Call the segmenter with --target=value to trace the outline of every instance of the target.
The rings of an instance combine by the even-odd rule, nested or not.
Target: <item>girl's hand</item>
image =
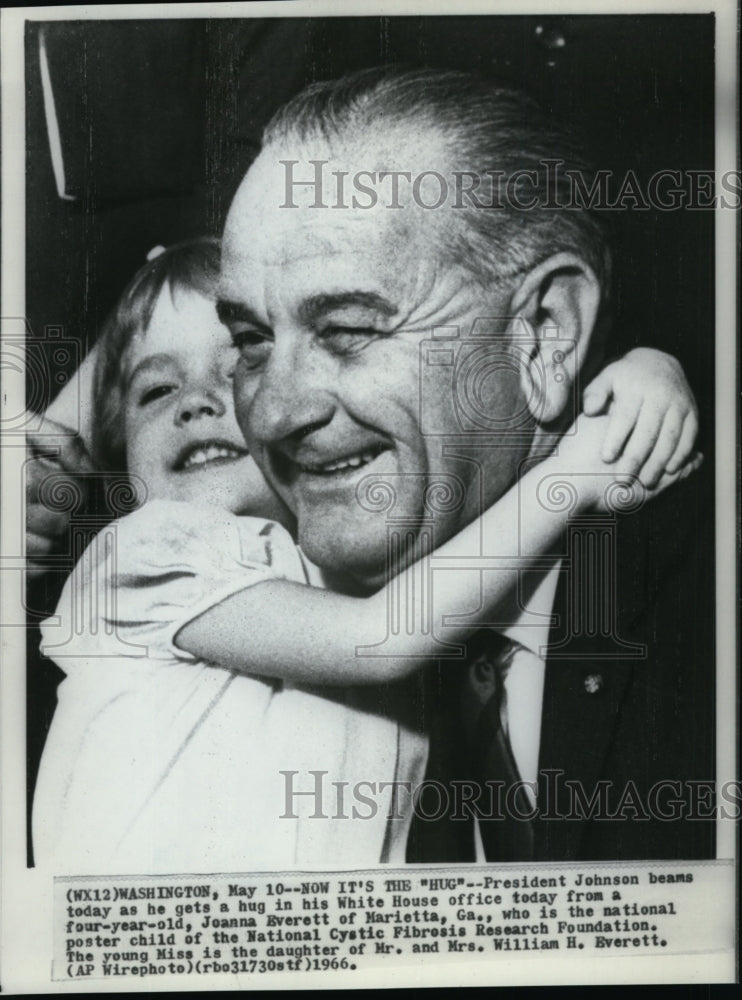
[[[75,492],[80,489],[80,477],[92,471],[92,463],[81,438],[68,428],[45,418],[38,430],[27,434],[27,460],[25,466],[26,506],[26,553],[28,578],[33,579],[42,576],[45,571],[45,559],[59,544],[69,529],[70,514],[64,511],[50,509],[43,501],[43,484],[48,477],[70,475],[70,489]]]
[[[698,412],[695,399],[678,361],[661,351],[639,347],[605,368],[588,386],[583,395],[583,412],[591,417],[608,412],[609,423],[601,451],[602,461],[610,465],[622,456],[622,471],[636,474],[648,491],[656,490],[670,484],[665,477],[680,473],[693,459],[693,452],[698,430]]]
[[[664,466],[651,479],[645,478],[648,463],[640,450],[634,452],[624,451],[620,458],[607,461],[605,457],[606,446],[614,430],[611,415],[591,417],[582,414],[560,441],[557,452],[549,461],[552,473],[574,480],[581,509],[607,509],[612,484],[633,485],[638,478],[646,497],[653,498],[670,486],[688,476],[699,467],[704,458],[696,452],[679,468]]]

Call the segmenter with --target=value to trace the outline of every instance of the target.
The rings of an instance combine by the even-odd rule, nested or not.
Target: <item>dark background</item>
[[[550,111],[577,120],[589,140],[594,163],[621,176],[630,168],[645,182],[657,169],[713,170],[714,140],[713,15],[641,16],[320,18],[316,19],[56,22],[27,28],[28,165],[27,190],[27,314],[35,338],[54,323],[89,347],[112,303],[153,245],[220,230],[233,193],[258,148],[262,127],[277,108],[308,82],[391,61],[471,70],[523,86]],[[616,330],[619,348],[642,342],[662,347],[681,358],[704,404],[713,390],[713,212],[703,211],[625,211],[611,212],[616,233]],[[39,29],[44,30],[72,202],[57,198],[43,112],[38,63]]]
[[[522,86],[553,113],[575,119],[589,139],[594,164],[622,176],[630,168],[645,182],[656,170],[712,170],[714,165],[713,15],[306,18],[53,22],[26,26],[27,145],[27,316],[37,349],[45,354],[50,387],[72,371],[59,367],[45,341],[45,328],[61,326],[87,350],[120,291],[153,246],[220,230],[232,196],[258,148],[262,127],[281,104],[307,83],[363,67],[395,62],[471,70]],[[615,354],[639,343],[662,348],[680,358],[699,401],[706,476],[713,477],[712,440],[714,389],[714,221],[712,211],[614,211],[616,273],[614,290]],[[31,789],[53,709],[59,670],[38,656],[38,630],[29,630],[28,775]],[[40,82],[39,33],[44,35],[71,200],[61,200],[55,187]],[[32,619],[52,610],[67,569],[52,573],[28,595]],[[713,548],[712,518],[704,529]]]

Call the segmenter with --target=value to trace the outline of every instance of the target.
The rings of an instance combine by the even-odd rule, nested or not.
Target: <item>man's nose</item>
[[[241,410],[247,403],[247,423],[250,436],[266,444],[294,438],[298,440],[314,429],[330,422],[335,408],[332,388],[337,374],[329,358],[321,356],[319,352],[303,346],[296,349],[284,349],[276,345],[271,357],[259,374],[242,380],[237,370],[237,405]]]
[[[198,420],[207,417],[219,418],[225,416],[227,404],[220,394],[204,387],[194,386],[183,390],[178,401],[175,416],[175,425],[182,426],[194,420]]]

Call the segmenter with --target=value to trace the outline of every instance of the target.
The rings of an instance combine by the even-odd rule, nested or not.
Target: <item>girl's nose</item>
[[[183,391],[176,410],[176,424],[183,425],[193,420],[200,419],[205,417],[220,418],[226,414],[226,404],[219,394],[202,388],[194,388]]]

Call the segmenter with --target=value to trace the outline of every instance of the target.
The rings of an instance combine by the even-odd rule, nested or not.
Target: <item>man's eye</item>
[[[259,330],[251,329],[231,330],[231,337],[233,345],[238,349],[240,356],[240,361],[244,363],[249,367],[258,367],[268,358],[272,344],[272,338]]]
[[[139,398],[139,405],[144,406],[168,395],[173,392],[175,387],[169,384],[163,384],[148,388],[142,391]]]
[[[332,326],[326,328],[319,333],[319,339],[325,343],[329,350],[340,355],[350,355],[360,352],[372,341],[385,335],[380,331],[369,327],[354,327]]]

